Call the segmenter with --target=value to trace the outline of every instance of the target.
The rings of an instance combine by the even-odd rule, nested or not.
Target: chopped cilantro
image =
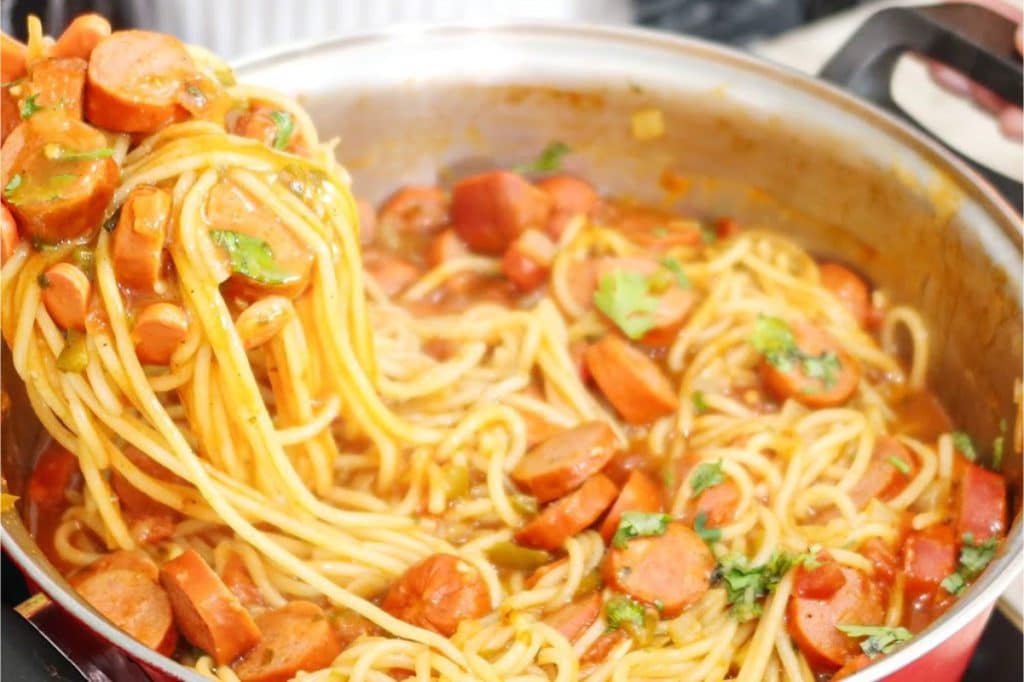
[[[57,143],[48,143],[43,146],[43,155],[50,160],[72,161],[85,160],[93,160],[111,157],[115,151],[111,148],[103,148],[83,151],[71,150]]]
[[[1005,442],[1005,438],[1007,430],[1007,422],[1005,418],[1000,420],[999,425],[999,434],[994,438],[992,446],[992,469],[997,472],[1001,470],[1004,454]]]
[[[977,544],[971,532],[963,535],[963,544],[960,551],[957,570],[942,581],[941,586],[948,592],[955,595],[961,595],[965,590],[968,582],[979,575],[993,559],[998,543],[997,538],[993,537]]]
[[[19,110],[20,118],[25,119],[29,117],[37,111],[44,107],[42,107],[35,102],[40,93],[36,93],[26,98],[21,104]]]
[[[818,380],[822,382],[826,388],[831,388],[835,385],[836,379],[836,374],[840,369],[840,363],[835,353],[830,351],[826,351],[818,356],[810,356],[800,352],[801,358],[801,362],[804,374],[809,378]]]
[[[663,535],[671,518],[668,514],[627,511],[622,514],[617,528],[612,540],[612,546],[618,548],[625,548],[630,539],[647,536]]]
[[[977,453],[972,440],[966,432],[962,431],[953,431],[952,438],[954,447],[969,460],[973,462],[977,460]]]
[[[227,251],[232,270],[263,284],[274,285],[283,284],[295,279],[295,275],[281,270],[274,262],[272,250],[267,242],[251,236],[231,231],[213,230],[209,233],[212,240]]]
[[[684,271],[683,272],[682,266],[678,260],[672,257],[665,257],[659,263],[668,270],[675,276],[676,282],[680,288],[687,289],[691,288],[692,284]]]
[[[760,615],[763,609],[762,600],[774,590],[785,574],[795,565],[803,560],[803,555],[794,556],[785,552],[776,551],[765,564],[758,566],[750,566],[748,558],[735,554],[726,556],[720,563],[716,573],[724,585],[728,600],[732,606],[732,613],[739,621],[744,622]]]
[[[644,625],[645,614],[643,605],[625,596],[614,596],[606,602],[604,610],[609,629],[619,629],[627,626],[640,627]]]
[[[717,231],[711,227],[702,224],[701,229],[701,236],[703,243],[710,244],[717,242],[718,237]]]
[[[722,536],[721,530],[716,528],[710,528],[706,526],[707,520],[707,513],[704,511],[699,511],[694,520],[693,530],[709,545],[720,540]]]
[[[286,148],[293,134],[294,128],[294,124],[292,116],[287,112],[277,111],[273,111],[269,114],[276,127],[276,132],[273,143],[275,149],[282,150]]]
[[[706,489],[724,482],[725,476],[721,468],[721,459],[717,462],[703,462],[696,467],[690,478],[691,497],[696,497]]]
[[[894,455],[888,458],[888,462],[898,470],[905,475],[909,475],[911,470],[910,465],[906,461]]]
[[[849,636],[855,638],[865,638],[860,645],[865,654],[871,657],[892,652],[901,644],[912,638],[912,633],[904,627],[892,627],[849,624],[851,625],[836,625],[837,629]]]
[[[556,141],[550,143],[544,148],[536,159],[530,162],[521,164],[514,166],[512,170],[519,173],[539,173],[555,171],[560,168],[562,157],[571,151],[570,147],[562,142]]]
[[[37,283],[41,289],[45,289],[49,288],[51,284],[48,278],[45,273],[40,273],[37,278]]]
[[[838,357],[833,351],[825,351],[818,355],[811,355],[801,350],[797,345],[792,331],[786,322],[774,317],[758,315],[749,342],[760,353],[774,366],[784,372],[790,372],[798,362],[804,375],[809,379],[820,381],[828,389],[834,387],[841,364]]]
[[[594,304],[603,313],[631,339],[635,340],[644,336],[654,325],[653,314],[658,306],[658,299],[649,294],[649,282],[646,276],[639,273],[623,270],[616,270],[601,277],[598,289],[594,295]]]
[[[706,401],[703,391],[698,390],[691,393],[691,400],[694,408],[699,415],[707,411],[709,407]]]
[[[201,108],[206,106],[207,102],[207,96],[199,86],[194,83],[188,83],[185,87],[186,93],[191,97],[192,97],[196,105]]]
[[[652,235],[657,238],[663,238],[668,236],[669,232],[666,227],[657,227],[652,230]]]
[[[22,178],[21,174],[14,174],[4,188],[4,196],[9,199],[13,193],[22,185]]]

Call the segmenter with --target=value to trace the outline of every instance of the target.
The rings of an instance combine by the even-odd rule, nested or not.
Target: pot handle
[[[934,137],[897,103],[891,94],[891,76],[898,60],[906,51],[913,51],[958,70],[1010,102],[1022,104],[1022,61],[1014,46],[1014,24],[1005,17],[977,5],[956,3],[930,6],[893,7],[879,11],[866,20],[819,72],[819,77],[845,88],[906,120],[919,129]],[[1021,183],[984,166],[937,140],[986,179],[1020,212],[1024,202]]]

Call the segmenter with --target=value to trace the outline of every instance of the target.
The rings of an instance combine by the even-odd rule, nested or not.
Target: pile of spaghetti
[[[23,508],[44,548],[88,602],[138,640],[216,679],[275,680],[310,671],[309,679],[592,680],[814,679],[815,673],[857,669],[899,645],[944,610],[987,563],[1005,529],[1005,483],[981,467],[924,388],[929,336],[916,311],[892,305],[842,265],[820,265],[785,237],[720,221],[715,226],[601,198],[582,180],[549,172],[567,148],[554,144],[530,167],[463,178],[452,190],[407,187],[377,211],[354,202],[345,173],[294,100],[235,82],[229,70],[209,54],[162,34],[114,31],[91,15],[79,19],[55,42],[31,22],[28,46],[4,38],[2,332],[35,412],[54,441],[41,453]],[[905,365],[890,352],[898,331],[912,343]]]

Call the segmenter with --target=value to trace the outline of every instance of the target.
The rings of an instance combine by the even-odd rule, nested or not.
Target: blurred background
[[[529,21],[574,21],[619,25],[634,25],[695,36],[732,45],[806,73],[815,73],[827,59],[871,13],[892,4],[926,4],[917,0],[3,0],[0,4],[2,31],[24,39],[26,15],[38,14],[48,35],[58,35],[72,18],[83,12],[98,12],[109,18],[115,28],[146,28],[173,34],[188,42],[202,45],[232,61],[283,45],[419,23]],[[962,83],[958,87],[940,87],[923,61],[908,56],[897,66],[892,85],[897,101],[923,125],[952,146],[985,165],[1017,180],[1024,176],[1024,151],[1020,139],[1019,110],[1013,113]],[[5,557],[3,569],[2,651],[0,677],[15,680],[76,680],[75,672],[10,608],[28,595],[23,582]],[[1024,640],[1020,634],[1021,586],[1018,582],[1004,598],[1001,611],[993,617],[966,677],[966,681],[1023,680]],[[996,8],[1019,21],[1024,0],[973,0]],[[1000,122],[1000,113],[1015,123]]]

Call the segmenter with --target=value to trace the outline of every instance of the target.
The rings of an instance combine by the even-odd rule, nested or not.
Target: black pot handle
[[[1007,18],[977,5],[957,3],[929,6],[894,7],[878,11],[866,21],[824,66],[818,75],[824,79],[845,88],[904,119],[923,131],[928,132],[897,104],[891,93],[891,77],[899,57],[909,50],[956,69],[1010,102],[1021,105],[1024,76],[1020,55],[1016,52],[1013,37],[1016,26]],[[1020,212],[1024,201],[1021,183],[984,166],[942,143],[952,152],[985,178]]]

